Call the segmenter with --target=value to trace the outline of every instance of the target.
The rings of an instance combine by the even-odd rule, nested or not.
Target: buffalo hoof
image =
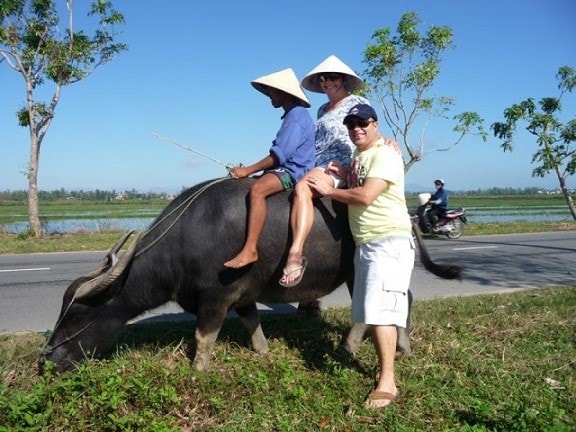
[[[345,341],[342,345],[342,348],[353,356],[355,355],[363,341],[366,333],[369,327],[368,325],[356,323],[351,328]]]

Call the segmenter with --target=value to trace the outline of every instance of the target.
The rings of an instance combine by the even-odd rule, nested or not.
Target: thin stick
[[[189,147],[176,141],[172,139],[153,132],[152,135],[156,138],[175,145],[201,156],[202,156],[212,161],[225,167],[229,171],[233,166],[230,164],[226,164],[204,153]]]

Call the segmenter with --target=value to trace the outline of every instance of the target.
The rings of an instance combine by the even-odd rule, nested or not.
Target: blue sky
[[[98,70],[86,80],[64,88],[57,113],[42,146],[38,186],[41,190],[66,189],[104,189],[177,192],[197,182],[226,175],[224,167],[152,137],[154,131],[208,154],[222,162],[251,164],[265,156],[280,125],[281,112],[272,108],[269,99],[251,87],[250,80],[291,66],[300,79],[330,54],[335,54],[360,74],[365,69],[361,56],[374,31],[382,27],[395,28],[402,14],[411,10],[419,15],[423,31],[432,25],[447,26],[453,29],[455,48],[446,54],[433,94],[457,98],[452,115],[462,111],[477,111],[485,120],[485,127],[502,119],[505,108],[528,97],[556,96],[556,71],[565,64],[576,68],[576,3],[572,0],[492,0],[471,2],[458,0],[376,0],[371,2],[305,1],[278,2],[271,0],[212,2],[141,0],[137,2],[115,0],[113,5],[125,15],[126,23],[118,40],[129,44],[129,50]],[[470,137],[450,152],[431,153],[408,172],[406,183],[433,190],[433,178],[444,177],[448,189],[463,190],[497,187],[528,187],[555,188],[559,184],[553,175],[533,179],[531,160],[536,144],[526,133],[517,141],[514,153],[504,153],[492,135],[486,143]],[[14,113],[24,102],[24,83],[20,76],[1,62],[0,83],[0,190],[28,189],[24,173],[29,157],[29,131],[18,126]],[[427,151],[455,141],[452,122],[434,121],[424,135]],[[326,96],[308,92],[313,118]],[[571,96],[572,102],[564,105],[564,120],[576,116],[576,95]],[[572,177],[567,184],[576,189],[576,180]],[[82,25],[83,17],[76,18],[76,28]],[[383,121],[380,132],[389,134]]]

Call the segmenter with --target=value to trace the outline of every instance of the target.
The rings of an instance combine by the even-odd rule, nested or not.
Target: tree
[[[500,145],[504,151],[513,151],[513,140],[517,132],[517,124],[523,121],[527,122],[526,130],[536,138],[537,150],[532,156],[532,163],[538,165],[533,169],[532,176],[543,177],[551,172],[555,173],[562,191],[574,220],[576,220],[576,210],[570,190],[567,186],[566,178],[576,173],[576,150],[570,147],[576,140],[576,117],[563,124],[558,117],[562,110],[561,102],[562,98],[576,87],[576,70],[568,65],[559,68],[556,75],[559,93],[558,97],[544,97],[539,101],[540,111],[538,111],[534,99],[529,98],[504,110],[505,121],[493,123],[491,127],[495,137],[505,141]]]
[[[24,78],[26,93],[26,105],[17,111],[18,125],[29,128],[30,140],[29,164],[26,172],[28,180],[28,214],[31,233],[36,236],[42,235],[39,213],[37,181],[41,146],[46,133],[54,117],[63,87],[81,81],[87,77],[98,67],[108,62],[117,54],[127,49],[126,44],[114,43],[115,31],[113,26],[124,23],[124,16],[113,9],[111,2],[104,0],[95,0],[90,6],[88,17],[97,17],[99,23],[91,37],[83,31],[75,31],[74,26],[73,0],[66,0],[67,22],[61,27],[55,0],[1,0],[0,5],[0,63],[4,62]],[[54,86],[50,100],[46,102],[36,100],[35,90],[48,81]]]
[[[450,27],[431,26],[425,34],[419,34],[417,27],[420,22],[415,12],[408,12],[402,16],[397,28],[397,35],[392,36],[390,28],[381,28],[372,35],[372,43],[364,50],[364,62],[368,66],[364,73],[366,85],[366,95],[380,104],[384,115],[383,119],[391,130],[396,140],[405,148],[409,158],[405,163],[406,172],[417,162],[423,159],[425,152],[424,133],[432,117],[446,118],[455,101],[452,97],[429,97],[433,84],[439,75],[443,52],[452,47],[453,36]],[[483,120],[476,112],[464,112],[452,117],[457,123],[453,130],[458,134],[454,142],[445,147],[427,151],[448,151],[460,143],[466,135],[476,135],[486,142],[487,134],[483,128]],[[411,132],[422,113],[428,116],[423,122],[422,132],[417,143],[412,140]]]

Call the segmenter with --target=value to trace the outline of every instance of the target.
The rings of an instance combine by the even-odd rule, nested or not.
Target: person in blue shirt
[[[258,260],[257,245],[265,223],[267,212],[266,198],[284,190],[291,190],[304,174],[315,166],[315,124],[307,109],[310,104],[293,70],[289,68],[259,78],[251,82],[252,86],[270,98],[273,108],[283,108],[282,123],[267,156],[250,166],[236,166],[230,169],[230,175],[239,179],[249,176],[260,171],[264,171],[261,177],[252,185],[249,195],[249,209],[247,235],[244,247],[235,257],[224,263],[225,268],[241,268]]]
[[[436,190],[428,202],[431,206],[431,208],[428,212],[428,217],[431,224],[433,228],[438,227],[438,223],[439,221],[445,213],[448,207],[448,192],[444,188],[444,181],[441,179],[436,179],[434,182]]]

